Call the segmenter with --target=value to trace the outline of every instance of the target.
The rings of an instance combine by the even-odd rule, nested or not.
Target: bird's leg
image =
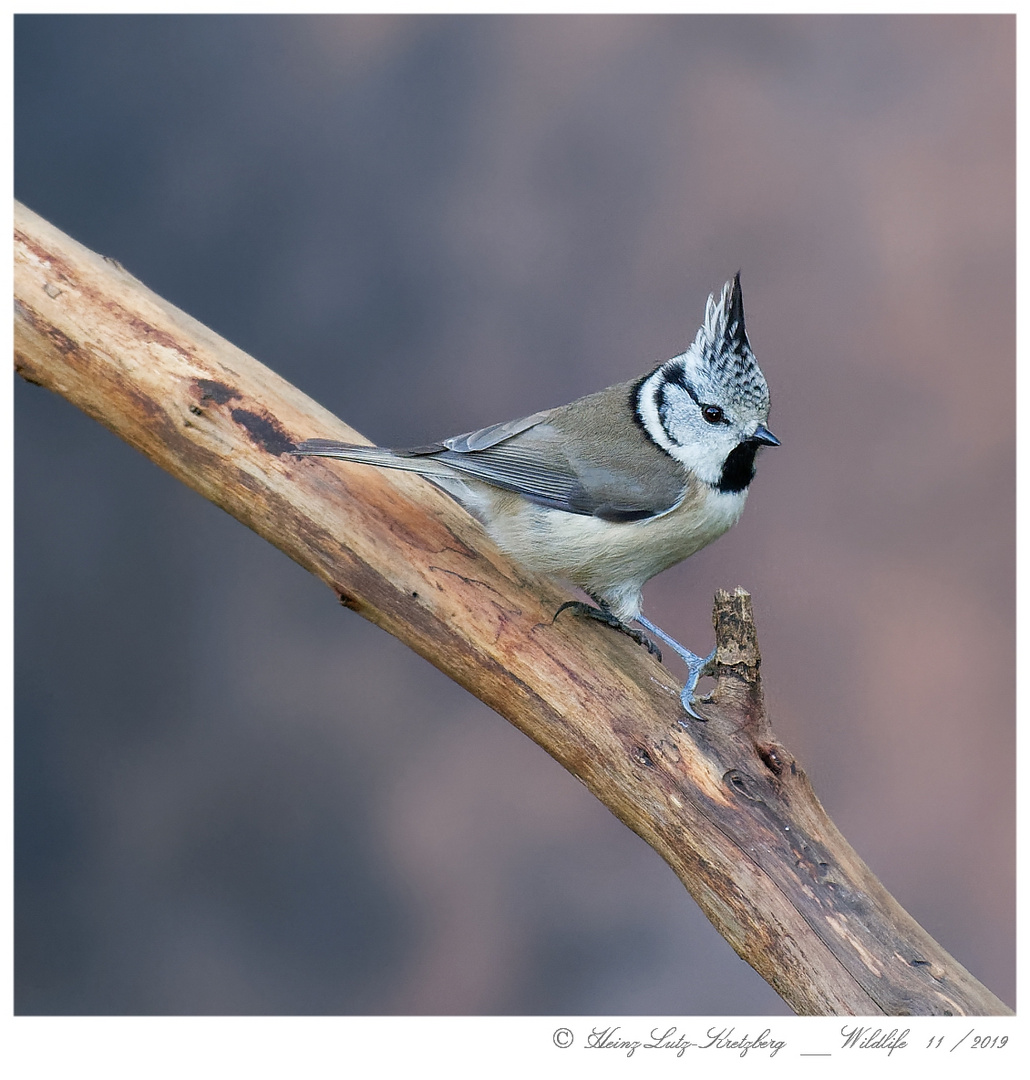
[[[681,697],[681,704],[687,714],[698,720],[705,720],[695,712],[692,707],[693,693],[700,678],[709,664],[714,660],[716,653],[714,649],[708,657],[702,658],[682,646],[658,627],[641,615],[636,615],[636,621],[665,642],[684,660],[688,669],[688,676]]]
[[[552,624],[564,610],[570,609],[577,614],[591,618],[625,634],[644,647],[661,662],[662,658],[661,650],[641,631],[626,624],[614,614],[608,604],[601,600],[595,598],[597,607],[581,601],[567,601],[561,605],[552,620]]]

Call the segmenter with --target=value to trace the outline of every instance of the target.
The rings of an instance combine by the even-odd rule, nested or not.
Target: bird
[[[400,450],[313,438],[299,443],[290,453],[304,457],[323,457],[418,473],[439,486],[478,518],[497,545],[525,567],[579,586],[594,603],[567,601],[554,616],[569,608],[630,635],[661,659],[660,650],[633,622],[671,647],[686,662],[688,674],[680,699],[686,715],[702,720],[693,707],[693,691],[715,652],[702,658],[677,642],[642,614],[642,590],[645,582],[714,541],[739,520],[754,474],[758,451],[781,443],[766,425],[770,407],[769,388],[747,338],[739,271],[716,296],[709,295],[700,329],[685,351],[643,375],[560,406],[418,447]]]

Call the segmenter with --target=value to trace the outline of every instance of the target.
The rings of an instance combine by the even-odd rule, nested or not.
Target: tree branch
[[[498,552],[474,520],[433,486],[414,475],[285,454],[297,440],[314,436],[360,442],[359,435],[274,373],[153,293],[114,263],[85,249],[26,208],[15,205],[16,370],[22,377],[59,393],[197,491],[249,526],[329,585],[345,604],[399,638],[534,739],[667,861],[723,936],[799,1013],[1002,1014],[1011,1011],[939,946],[891,897],[828,819],[800,766],[773,735],[763,704],[758,647],[748,593],[716,595],[717,685],[703,711],[707,721],[681,729],[678,689],[666,669],[625,637],[585,620],[552,617],[567,595],[556,584],[533,576]]]

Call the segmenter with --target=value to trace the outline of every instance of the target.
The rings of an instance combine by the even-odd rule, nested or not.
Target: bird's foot
[[[658,646],[641,631],[629,626],[618,618],[607,605],[599,602],[597,606],[574,600],[563,603],[559,608],[552,620],[552,624],[562,612],[569,608],[575,613],[595,620],[623,633],[645,648],[661,662],[662,654]]]
[[[685,662],[688,670],[687,679],[681,694],[681,703],[685,712],[694,719],[705,721],[704,717],[700,716],[693,708],[693,694],[699,680],[707,671],[708,667],[715,658],[716,654],[715,648],[707,657],[703,658],[682,646],[663,631],[641,615],[637,615],[636,620],[650,632],[668,644]]]

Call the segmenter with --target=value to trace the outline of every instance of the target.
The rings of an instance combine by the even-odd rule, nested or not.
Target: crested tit
[[[599,606],[572,601],[558,609],[571,607],[626,632],[657,652],[642,633],[627,626],[633,620],[671,646],[688,664],[688,679],[681,698],[686,713],[700,719],[690,703],[698,680],[708,661],[685,649],[641,614],[642,588],[647,580],[711,543],[737,521],[743,509],[759,449],[780,443],[766,426],[770,405],[768,387],[746,337],[739,274],[722,289],[720,298],[708,297],[703,324],[687,350],[638,379],[618,384],[565,405],[421,447],[397,450],[314,439],[298,444],[294,455],[327,457],[420,473],[457,499],[479,519],[500,548],[529,568],[579,585]]]

